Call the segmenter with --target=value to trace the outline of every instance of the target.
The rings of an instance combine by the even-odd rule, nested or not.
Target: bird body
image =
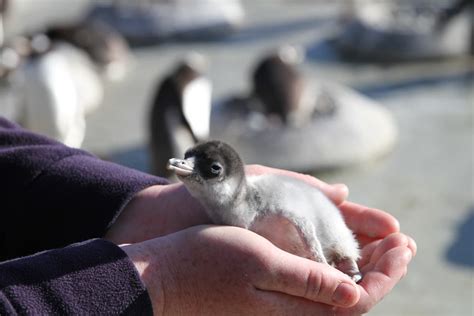
[[[212,86],[209,80],[202,75],[200,69],[204,67],[199,65],[198,57],[193,55],[183,62],[165,78],[160,82],[151,107],[149,126],[151,163],[152,173],[161,176],[172,176],[166,168],[169,157],[175,155],[183,155],[186,149],[192,146],[199,140],[207,139],[209,132]]]
[[[359,257],[359,248],[354,236],[345,223],[337,207],[319,190],[302,181],[287,176],[275,175],[246,176],[242,162],[236,152],[227,144],[217,141],[199,144],[186,152],[185,159],[170,159],[169,168],[174,170],[191,194],[201,202],[210,218],[215,224],[236,226],[248,229],[262,235],[284,250],[315,261],[334,265],[358,281],[361,277],[356,261]]]
[[[85,118],[86,109],[95,107],[97,102],[101,102],[102,94],[102,88],[101,83],[89,66],[80,51],[65,43],[55,43],[54,47],[49,51],[34,57],[18,70],[15,81],[18,85],[22,97],[20,102],[23,108],[20,115],[19,120],[24,127],[53,138],[73,147],[80,147],[84,138],[86,129]]]
[[[251,93],[236,96],[213,105],[210,138],[222,139],[233,146],[248,163],[259,163],[274,167],[305,172],[338,168],[363,162],[385,156],[395,146],[398,133],[396,125],[391,112],[375,101],[347,87],[312,77],[306,76],[302,66],[303,54],[297,47],[285,46],[259,60],[250,79]]]

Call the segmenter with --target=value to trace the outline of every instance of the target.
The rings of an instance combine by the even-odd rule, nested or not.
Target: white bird
[[[301,181],[290,177],[275,175],[245,176],[244,165],[236,151],[228,145],[219,141],[210,141],[197,145],[186,152],[185,159],[173,158],[169,160],[169,169],[174,170],[178,177],[184,184],[190,193],[201,202],[210,218],[215,224],[237,226],[251,230],[265,237],[281,248],[294,254],[319,262],[331,264],[350,276],[357,282],[362,278],[356,263],[359,257],[359,246],[352,232],[346,225],[337,207],[319,190]]]
[[[35,132],[48,136],[73,147],[80,147],[84,138],[86,129],[85,115],[97,107],[102,102],[103,94],[103,87],[102,82],[91,61],[85,54],[76,48],[64,42],[54,42],[50,48],[46,38],[42,37],[40,41],[45,41],[44,45],[48,47],[41,52],[34,55],[16,71],[14,79],[17,91],[20,97],[20,103],[21,109],[18,120],[25,127]]]

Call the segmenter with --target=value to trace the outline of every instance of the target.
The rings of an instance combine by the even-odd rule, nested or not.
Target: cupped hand
[[[347,224],[357,236],[362,249],[362,257],[359,264],[364,276],[356,292],[348,290],[344,296],[347,304],[337,304],[326,294],[315,297],[315,293],[327,293],[322,287],[327,285],[334,294],[334,284],[339,284],[345,276],[334,268],[291,255],[277,248],[261,237],[247,231],[237,235],[251,234],[253,242],[242,243],[240,238],[229,238],[232,234],[226,230],[241,229],[235,227],[207,228],[197,227],[186,229],[193,226],[211,223],[200,204],[190,195],[182,184],[150,187],[140,192],[127,206],[109,231],[106,237],[117,243],[139,242],[159,236],[163,237],[125,247],[140,268],[143,276],[152,285],[154,280],[166,279],[167,290],[161,289],[161,284],[155,284],[149,289],[162,311],[161,301],[166,293],[177,293],[182,290],[192,294],[182,308],[206,308],[198,306],[192,295],[201,295],[202,291],[210,292],[201,297],[223,308],[223,301],[229,306],[226,312],[238,311],[242,308],[261,310],[263,305],[273,313],[297,312],[301,314],[327,314],[356,315],[368,311],[388,293],[405,274],[410,260],[416,253],[416,245],[412,239],[399,233],[399,222],[386,212],[345,201],[349,191],[345,185],[330,185],[313,177],[292,172],[254,165],[247,167],[246,172],[250,175],[273,173],[295,177],[320,189],[339,207]],[[305,285],[304,281],[315,285],[321,282],[321,286]],[[199,275],[197,279],[188,271],[193,271]],[[240,277],[235,276],[231,271],[237,271]],[[164,274],[160,279],[156,277],[157,273]],[[340,306],[349,306],[357,301],[355,305],[349,308]],[[181,299],[179,295],[174,298],[164,300]],[[255,274],[261,274],[261,279],[256,278]],[[224,239],[217,238],[214,232]],[[208,264],[219,269],[209,268]],[[192,288],[195,281],[197,288]],[[229,283],[234,290],[229,290]]]
[[[349,308],[342,308],[338,307],[333,310],[335,315],[360,315],[366,313],[379,302],[383,299],[407,273],[408,265],[417,252],[417,248],[413,239],[401,233],[393,233],[386,237],[372,242],[366,245],[362,249],[362,256],[359,262],[359,266],[363,275],[362,279],[358,285],[360,293],[360,298],[356,305]]]
[[[363,249],[360,264],[364,277],[357,286],[348,276],[328,265],[295,256],[281,250],[262,237],[244,229],[228,226],[196,226],[170,235],[136,244],[123,246],[124,250],[136,265],[141,277],[149,292],[155,315],[196,314],[210,314],[287,315],[291,313],[298,315],[359,315],[368,311],[386,295],[406,273],[408,264],[416,252],[416,246],[410,238],[400,233],[394,233],[380,240],[367,244]]]
[[[196,226],[170,235],[136,244],[121,246],[135,264],[150,295],[155,315],[205,315],[209,314],[226,315],[230,314],[255,315],[287,315],[291,313],[298,315],[326,315],[334,306],[349,307],[358,302],[360,294],[357,286],[348,276],[328,265],[295,256],[281,250],[259,235],[244,229],[228,226]]]
[[[161,236],[197,225],[212,224],[199,202],[190,195],[182,183],[152,186],[141,191],[128,203],[119,216],[110,227],[105,238],[118,244],[127,243],[133,243]],[[267,173],[276,174],[282,174],[302,180],[318,188],[337,204],[341,204],[346,198],[348,193],[348,188],[344,184],[330,185],[311,176],[293,172],[256,165],[246,166],[247,175],[258,175]]]
[[[130,243],[134,243],[166,235],[193,226],[212,223],[199,202],[189,194],[184,185],[180,183],[167,185],[157,185],[149,187],[137,193],[134,197],[125,207],[106,233],[105,238],[117,244]]]

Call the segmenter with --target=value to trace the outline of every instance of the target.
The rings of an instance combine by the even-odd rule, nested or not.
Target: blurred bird
[[[80,147],[85,135],[85,113],[97,107],[101,103],[103,95],[103,88],[101,80],[88,56],[78,49],[64,42],[51,42],[46,35],[36,35],[31,40],[31,55],[15,72],[15,84],[18,92],[21,109],[18,120],[26,128],[53,138],[73,147]]]
[[[281,120],[284,124],[288,124],[292,113],[296,112],[300,106],[300,102],[303,85],[303,79],[295,67],[300,61],[300,57],[297,50],[293,47],[283,47],[277,53],[273,53],[263,58],[259,63],[253,73],[253,95],[260,101],[263,111],[270,116],[274,115]]]
[[[233,98],[222,108],[223,113],[230,112],[238,116],[247,116],[250,121],[256,119],[261,124],[253,124],[259,127],[265,126],[272,127],[285,126],[300,127],[310,122],[314,115],[320,115],[332,114],[337,107],[328,95],[308,82],[298,68],[304,59],[304,54],[299,47],[286,45],[271,53],[264,56],[257,64],[252,74],[252,89],[249,96]]]
[[[150,138],[151,170],[153,174],[164,176],[172,175],[166,167],[169,157],[183,155],[186,149],[192,146],[198,141],[208,139],[210,122],[212,86],[210,81],[202,75],[206,65],[206,61],[202,55],[194,53],[186,57],[159,85],[151,107],[149,128]]]
[[[304,172],[336,168],[356,164],[382,156],[392,149],[397,139],[397,128],[391,113],[377,102],[347,87],[325,80],[305,76],[298,68],[303,59],[303,55],[297,47],[286,46],[264,57],[258,62],[253,74],[253,86],[251,92],[214,105],[212,113],[211,138],[221,139],[232,145],[250,163],[262,163],[270,166]]]
[[[122,79],[126,73],[131,54],[129,46],[123,36],[107,24],[98,20],[91,19],[74,25],[50,28],[46,34],[53,41],[65,41],[79,48],[88,54],[90,58],[98,68],[101,73],[105,74],[106,78],[114,80]]]

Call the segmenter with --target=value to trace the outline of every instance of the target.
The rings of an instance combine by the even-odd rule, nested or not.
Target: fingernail
[[[404,253],[403,256],[406,262],[409,263],[413,258],[413,254],[411,249],[407,249]]]
[[[396,231],[400,231],[400,223],[396,218],[394,221],[394,225],[396,229]]]
[[[331,185],[336,189],[342,192],[345,192],[343,193],[347,195],[349,194],[349,190],[346,184],[340,183],[336,184]]]
[[[344,282],[339,284],[334,293],[332,298],[334,303],[344,306],[351,306],[355,304],[358,296],[358,294],[357,290],[355,286],[349,283],[344,283]]]
[[[330,193],[330,197],[336,204],[340,204],[341,203],[348,198],[349,191],[348,187],[344,184],[332,184],[331,187]]]
[[[341,191],[343,191],[347,193],[349,193],[349,188],[343,183],[336,183],[331,185],[333,186],[333,187]]]

